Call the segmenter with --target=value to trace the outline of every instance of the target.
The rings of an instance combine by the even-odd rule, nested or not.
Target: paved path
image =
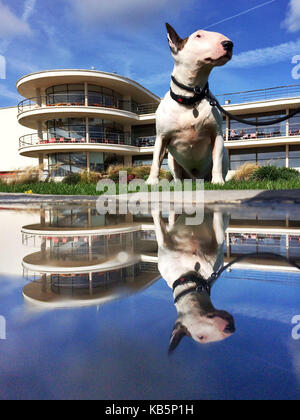
[[[262,190],[212,190],[204,192],[204,202],[209,205],[214,204],[240,204],[244,203],[251,204],[268,204],[273,203],[300,204],[300,190],[280,190],[276,191]],[[98,198],[98,196],[90,196],[50,195],[27,194],[19,193],[16,194],[12,193],[0,193],[0,204],[34,204],[67,202],[70,203],[80,203],[95,202]],[[164,202],[166,198],[166,194],[158,195],[160,193],[155,193],[155,201],[160,201]],[[146,198],[143,192],[140,196],[141,200]],[[125,198],[123,196],[116,197],[121,200]],[[128,197],[132,198],[133,194],[129,194]],[[203,200],[198,201],[203,203]]]

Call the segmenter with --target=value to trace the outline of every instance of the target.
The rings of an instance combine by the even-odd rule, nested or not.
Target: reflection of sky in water
[[[101,306],[98,310],[94,307],[69,310],[58,310],[36,314],[28,312],[22,298],[21,290],[24,283],[18,278],[0,278],[0,289],[1,314],[7,317],[7,341],[0,341],[0,398],[72,398],[133,399],[271,398],[300,398],[300,341],[293,341],[291,337],[291,318],[300,311],[299,302],[300,288],[288,284],[298,281],[297,274],[275,273],[274,278],[289,282],[285,284],[246,280],[253,273],[235,270],[231,273],[225,273],[213,288],[212,297],[216,308],[227,310],[234,315],[237,331],[231,338],[223,342],[202,346],[185,337],[172,357],[167,357],[168,341],[176,315],[171,292],[163,280],[159,281],[146,290],[130,297]],[[255,271],[256,279],[274,279],[272,273]]]
[[[22,290],[28,283],[21,276],[23,258],[41,250],[41,242],[30,234],[26,244],[22,244],[21,227],[41,223],[40,211],[25,213],[2,210],[0,214],[1,240],[4,245],[0,261],[0,276],[0,314],[7,319],[7,341],[0,341],[0,399],[90,399],[248,399],[300,399],[300,342],[292,339],[292,318],[299,313],[300,282],[298,273],[264,271],[235,268],[231,273],[225,272],[212,288],[212,300],[215,307],[228,312],[234,316],[237,332],[225,341],[201,346],[186,336],[172,356],[168,357],[168,345],[176,314],[171,290],[163,280],[158,281],[145,290],[102,305],[40,312],[36,311],[23,299]],[[114,226],[117,230],[126,226],[127,220],[101,217],[92,209],[90,213],[71,209],[59,208],[46,217],[47,225],[59,229]],[[251,236],[257,227],[256,216],[253,212],[252,221],[247,220],[245,215],[239,214],[230,226],[243,225],[243,215],[250,231],[232,234],[231,251],[233,255],[253,251],[253,246],[264,246],[263,250],[286,253],[286,236],[272,236],[267,232],[264,238]],[[137,234],[124,234],[128,250],[134,249],[154,259],[157,251],[154,229]],[[67,235],[67,242],[61,237],[57,244],[54,232],[45,243],[55,256],[62,258],[69,255],[60,251],[76,242],[71,233]],[[291,255],[299,255],[300,244],[297,231],[299,223],[292,220],[290,228],[296,232],[289,243]],[[115,240],[116,252],[120,251],[115,234],[104,234],[111,246]],[[284,231],[286,221],[284,215],[272,223]],[[88,232],[75,243],[89,247]],[[98,242],[94,239],[92,248],[101,253]],[[259,226],[267,224],[267,215]],[[146,222],[152,224],[149,216]],[[110,247],[106,253],[111,256]],[[142,270],[140,275],[146,279]]]

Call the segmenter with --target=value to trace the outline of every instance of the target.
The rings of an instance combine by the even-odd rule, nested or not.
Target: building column
[[[39,143],[41,143],[43,139],[43,126],[41,121],[39,121],[37,122],[38,130],[38,139]]]
[[[132,167],[132,155],[125,155],[124,158],[124,166]]]
[[[84,88],[85,102],[85,106],[88,106],[88,83],[86,82],[84,82]]]
[[[90,170],[90,152],[89,151],[85,152],[87,153],[87,171],[89,174]]]
[[[289,137],[290,127],[290,122],[289,118],[286,122],[286,137]],[[289,109],[286,109],[286,115],[289,115]]]
[[[37,105],[41,107],[42,105],[41,90],[40,88],[36,88],[36,91]]]
[[[230,125],[230,119],[227,115],[226,117],[226,136],[225,140],[228,141],[229,141]]]
[[[44,156],[43,154],[39,154],[39,180],[42,181],[44,180]]]
[[[89,119],[90,118],[86,117],[86,142],[89,143],[90,141],[89,126]]]
[[[286,168],[289,168],[289,146],[287,143],[286,148]]]
[[[46,106],[46,98],[45,89],[37,89],[37,91],[39,91],[40,100],[40,104],[38,104],[42,107]]]
[[[126,102],[128,101],[129,103],[124,107],[127,111],[131,112],[131,96],[129,95],[125,95],[127,96],[123,96],[123,101]]]
[[[132,145],[132,136],[131,125],[124,125],[124,131],[126,135],[128,133],[129,138],[128,141],[129,139],[129,144]]]

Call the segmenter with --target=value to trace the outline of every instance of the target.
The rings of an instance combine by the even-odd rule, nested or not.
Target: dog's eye
[[[198,34],[196,37],[197,38],[201,38],[201,35]]]

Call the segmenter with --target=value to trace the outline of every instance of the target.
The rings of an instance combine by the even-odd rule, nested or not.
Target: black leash
[[[216,272],[215,272],[206,280],[201,276],[197,273],[189,273],[182,276],[173,283],[173,293],[178,286],[190,283],[194,283],[197,285],[182,292],[175,298],[174,303],[175,305],[183,297],[190,293],[195,292],[197,293],[206,292],[210,297],[211,293],[211,289],[215,281],[221,276],[223,272],[229,269],[230,267],[246,258],[253,256],[275,257],[288,262],[292,266],[300,270],[300,266],[293,260],[283,256],[279,254],[271,253],[250,253],[238,257],[226,265]]]
[[[172,75],[172,82],[182,89],[195,94],[191,97],[176,95],[170,88],[170,94],[173,100],[177,102],[182,105],[193,105],[198,102],[200,102],[204,99],[208,99],[211,106],[218,108],[220,112],[232,119],[241,123],[253,126],[267,126],[271,125],[278,124],[287,120],[300,113],[300,108],[296,108],[296,109],[290,112],[290,114],[275,120],[271,120],[260,122],[255,122],[244,119],[234,115],[226,110],[221,106],[219,102],[210,92],[208,82],[203,88],[199,87],[192,88],[184,85],[177,81],[175,77]]]

